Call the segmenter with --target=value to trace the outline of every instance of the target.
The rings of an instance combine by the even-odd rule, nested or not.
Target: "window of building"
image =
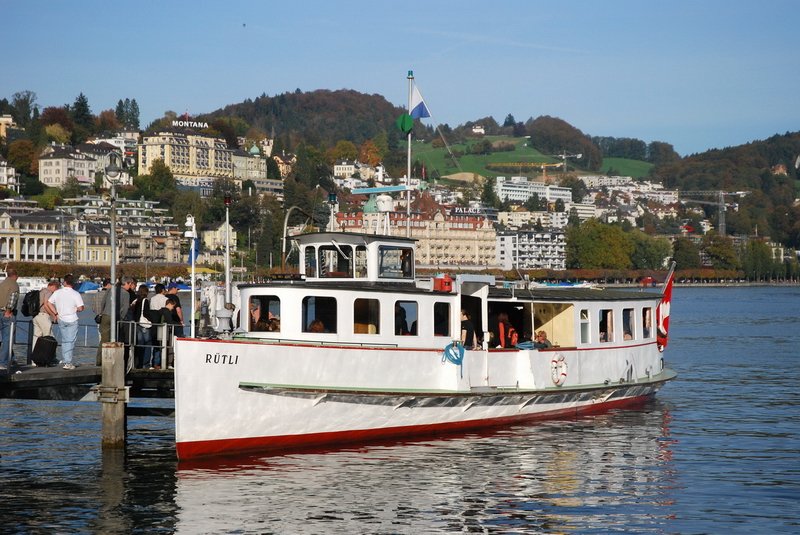
[[[609,342],[614,340],[613,310],[609,309],[600,309],[599,336],[599,342]]]
[[[354,302],[353,316],[354,320],[353,332],[357,334],[380,334],[380,304],[378,300],[374,299],[357,298]]]
[[[623,340],[632,340],[635,338],[634,309],[630,308],[626,308],[622,310],[623,330]]]
[[[336,298],[328,297],[309,296],[304,298],[302,304],[302,332],[316,332],[333,333],[337,332],[337,315]]]
[[[397,335],[412,335],[416,336],[418,333],[418,303],[415,301],[396,301],[394,309],[394,333]]]
[[[446,302],[434,302],[433,316],[434,334],[436,336],[450,336],[450,304]]]
[[[590,317],[588,309],[580,309],[580,335],[582,344],[586,344],[590,343]]]
[[[250,297],[248,311],[249,309],[249,331],[255,331],[280,332],[280,299],[274,295],[258,295]]]

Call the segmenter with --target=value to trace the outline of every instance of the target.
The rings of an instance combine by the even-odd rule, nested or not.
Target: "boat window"
[[[584,344],[590,343],[590,318],[588,309],[580,309],[580,329],[581,343]]]
[[[354,260],[355,276],[357,278],[367,278],[367,251],[365,246],[361,245],[356,247]]]
[[[396,301],[394,309],[394,331],[396,335],[417,335],[418,304],[414,301]]]
[[[436,302],[434,305],[434,336],[450,336],[450,304],[446,302]]]
[[[384,278],[413,278],[413,270],[414,264],[413,253],[413,249],[409,247],[380,246],[379,251],[379,277]]]
[[[613,341],[614,337],[613,310],[609,309],[601,309],[600,312],[599,335],[599,342],[608,342]]]
[[[305,268],[305,275],[308,277],[317,277],[316,266],[317,266],[316,259],[316,251],[313,246],[309,246],[305,248],[305,258],[304,262]]]
[[[354,322],[353,332],[356,334],[380,334],[380,305],[378,299],[367,299],[359,298],[354,301],[354,308],[353,312]]]
[[[339,245],[338,247],[333,245],[319,246],[318,253],[318,264],[321,277],[338,278],[352,278],[352,248],[348,245]]]
[[[331,297],[308,296],[303,299],[302,306],[302,328],[303,332],[318,332],[333,333],[337,332],[337,316],[336,299]]]
[[[648,339],[652,337],[652,308],[648,307],[642,309],[642,339]]]
[[[634,309],[630,308],[626,308],[622,310],[623,330],[623,340],[633,340],[635,331],[634,318]]]
[[[249,331],[257,331],[280,332],[280,299],[274,295],[256,295],[250,297],[249,304],[249,312],[250,316]]]

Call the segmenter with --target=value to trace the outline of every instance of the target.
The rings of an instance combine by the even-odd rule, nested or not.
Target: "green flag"
[[[408,134],[412,130],[413,126],[413,118],[408,114],[404,112],[396,121],[396,125],[404,134]]]

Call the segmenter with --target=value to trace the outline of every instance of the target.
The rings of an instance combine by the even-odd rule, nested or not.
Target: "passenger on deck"
[[[497,331],[496,347],[505,348],[513,348],[518,342],[518,335],[516,330],[510,322],[506,312],[500,312],[497,316]]]
[[[461,344],[467,349],[472,349],[476,347],[475,330],[470,318],[470,316],[468,312],[462,309],[461,312]]]
[[[541,330],[536,333],[536,337],[533,346],[536,349],[544,349],[552,347],[552,343],[548,340],[546,332],[543,330]]]
[[[310,323],[308,328],[309,332],[322,333],[326,332],[324,324],[321,320],[315,319]]]

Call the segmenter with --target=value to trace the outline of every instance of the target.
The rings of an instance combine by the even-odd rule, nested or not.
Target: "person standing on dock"
[[[40,290],[39,301],[40,305],[38,313],[34,316],[32,321],[33,327],[32,343],[31,348],[35,348],[37,340],[43,336],[52,336],[52,325],[56,318],[54,315],[48,312],[45,304],[53,293],[58,290],[59,284],[57,280],[50,280],[46,286]]]
[[[68,274],[64,278],[62,287],[54,292],[48,300],[48,311],[51,313],[55,312],[56,320],[60,328],[63,369],[72,371],[76,366],[72,363],[73,351],[78,332],[78,313],[84,310],[84,305],[81,295],[73,289],[74,281],[72,274]]]
[[[175,337],[180,337],[184,336],[184,316],[180,300],[177,294],[179,288],[177,283],[169,283],[167,296],[172,298],[175,302],[175,307],[173,311],[174,325],[175,323],[174,333]]]
[[[12,327],[16,319],[16,309],[19,298],[19,286],[17,282],[18,274],[14,268],[8,268],[6,279],[0,283],[0,304],[3,308],[3,311],[0,315],[0,374],[7,374],[11,365],[13,358],[13,352]]]

